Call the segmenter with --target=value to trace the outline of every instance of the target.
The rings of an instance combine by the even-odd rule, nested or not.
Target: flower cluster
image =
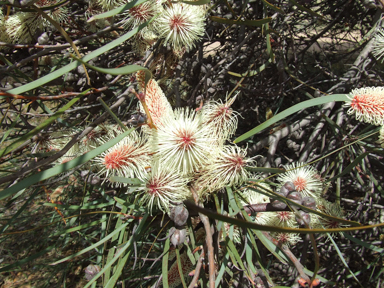
[[[140,179],[143,183],[137,190],[137,196],[141,204],[148,206],[150,210],[157,209],[168,212],[171,207],[193,196],[188,187],[193,185],[201,199],[205,198],[227,186],[240,186],[250,177],[246,167],[253,164],[253,160],[247,158],[245,149],[235,146],[230,146],[225,144],[233,134],[237,124],[237,114],[232,109],[233,98],[226,103],[219,103],[211,102],[198,111],[187,108],[180,108],[173,110],[158,84],[153,78],[145,85],[144,72],[140,71],[137,76],[139,86],[142,91],[136,94],[140,101],[140,110],[147,113],[147,119],[151,119],[152,124],[142,126],[141,133],[133,132],[117,144],[98,156],[94,161],[99,170],[98,175],[107,178],[114,176]],[[99,143],[105,142],[117,135],[115,131]],[[118,187],[126,184],[117,182]]]

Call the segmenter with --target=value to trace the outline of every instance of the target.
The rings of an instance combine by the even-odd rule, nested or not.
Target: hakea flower
[[[231,108],[231,106],[237,97],[235,96],[225,103],[211,101],[205,104],[202,109],[203,119],[204,124],[211,125],[212,132],[216,134],[218,139],[226,140],[234,134],[237,128],[238,121],[237,119],[238,113]]]
[[[192,5],[187,5],[179,3],[174,3],[162,12],[156,22],[156,27],[160,35],[160,37],[165,38],[164,45],[168,43],[171,45],[174,50],[181,50],[185,48],[188,50],[195,46],[195,43],[203,36],[205,27],[205,17],[202,9]]]
[[[127,18],[124,20],[126,21],[124,25],[128,28],[133,28],[138,26],[148,21],[154,17],[155,15],[161,8],[158,1],[154,0],[150,0],[142,4],[137,5],[134,7],[129,9],[127,14]],[[143,34],[144,30],[148,30],[148,26],[144,28],[138,33]]]
[[[186,109],[178,109],[174,111],[174,117],[171,116],[162,118],[162,125],[157,126],[157,130],[153,131],[153,136],[154,150],[157,154],[158,159],[164,166],[177,171],[182,174],[187,174],[195,172],[208,162],[209,157],[213,153],[216,146],[213,145],[213,140],[209,127],[201,125],[201,117],[194,110]]]
[[[384,87],[368,87],[364,88],[354,89],[348,96],[350,100],[345,104],[350,107],[347,114],[354,114],[357,120],[366,122],[375,125],[384,125]]]
[[[213,192],[221,189],[227,186],[237,186],[243,184],[249,177],[249,173],[246,169],[246,166],[252,165],[255,161],[246,158],[246,150],[236,146],[224,146],[222,149],[218,150],[217,155],[214,154],[209,164],[200,172],[200,176],[196,181],[196,185],[201,196],[205,193]]]
[[[294,228],[292,227],[297,227],[297,222],[296,220],[295,213],[288,211],[276,211],[278,212],[273,212],[274,216],[273,214],[274,217],[271,222],[271,225],[279,227],[289,227]]]
[[[245,188],[241,193],[242,197],[247,201],[240,200],[243,205],[248,205],[266,203],[270,203],[270,197],[267,196],[252,189],[248,188]],[[251,180],[255,185],[253,186],[257,189],[259,189],[262,191],[268,190],[272,190],[270,186],[266,183],[262,181],[257,181],[263,178],[260,174],[253,174],[255,175],[250,175]],[[253,180],[255,180],[258,182],[253,182]],[[257,187],[257,186],[261,186],[262,187]]]
[[[273,218],[274,217],[272,212],[258,212],[255,217],[254,221],[256,224],[263,225],[270,225]]]
[[[283,166],[287,171],[287,172],[280,174],[277,179],[283,186],[286,182],[291,181],[295,185],[296,191],[301,192],[304,196],[308,196],[312,197],[316,199],[320,195],[322,191],[323,185],[316,169],[308,165],[304,166],[303,167],[304,163],[294,163]]]
[[[124,1],[122,0],[90,0],[91,4],[94,4],[91,2],[93,2],[101,7],[104,11],[108,11],[113,9],[124,4]]]
[[[69,13],[68,8],[67,8],[63,6],[59,6],[52,9],[43,11],[46,13],[55,21],[60,23],[67,22],[68,17]],[[38,7],[47,7],[52,6],[58,3],[60,1],[54,0],[39,0],[34,4]],[[50,23],[50,22],[45,19],[44,19],[46,26],[51,24]]]
[[[25,44],[34,42],[37,37],[37,33],[41,32],[44,26],[44,21],[42,17],[38,13],[32,12],[19,12],[15,14],[10,16],[9,16],[5,23],[6,32],[9,38],[12,43]]]
[[[97,126],[81,140],[83,146],[85,151],[89,151],[99,146],[102,141],[103,137],[107,135],[109,131],[107,127],[103,126]]]
[[[164,119],[168,117],[173,117],[174,114],[171,106],[169,102],[164,94],[162,90],[154,79],[149,80],[145,89],[145,72],[140,70],[137,74],[138,83],[143,92],[145,91],[145,96],[144,100],[149,112],[152,119],[153,123],[157,128],[163,126]],[[141,104],[141,111],[145,112],[143,107]]]
[[[330,202],[322,198],[317,201],[317,210],[325,214],[339,218],[344,218],[344,213],[339,204]],[[316,215],[311,214],[311,216],[314,220],[310,222],[313,222],[313,228],[326,229],[335,229],[343,227],[347,225],[335,220],[330,219]],[[331,233],[334,234],[336,233]]]
[[[150,165],[150,150],[145,137],[141,137],[135,130],[118,143],[104,152],[94,160],[100,168],[98,175],[104,174],[107,178],[113,176],[132,178],[136,177],[140,179],[144,179],[147,173],[146,170]],[[103,141],[107,142],[109,137]]]
[[[187,185],[190,179],[182,176],[175,171],[171,169],[166,165],[160,165],[157,161],[151,168],[151,172],[144,177],[144,185],[138,189],[143,192],[138,195],[140,198],[140,203],[146,205],[152,211],[154,206],[164,212],[168,212],[172,206],[185,200],[191,195]]]
[[[298,244],[296,243],[302,239],[298,233],[276,232],[273,232],[275,233],[271,233],[271,236],[277,240],[282,244],[284,244],[288,246],[292,246]]]
[[[380,58],[382,63],[383,59],[381,59],[384,55],[384,29],[382,28],[380,28],[376,33],[375,37],[375,41],[373,47],[372,53],[377,60],[380,60]]]

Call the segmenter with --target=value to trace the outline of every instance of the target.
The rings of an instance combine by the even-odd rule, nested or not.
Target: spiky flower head
[[[249,178],[249,173],[245,167],[251,165],[255,162],[251,159],[246,158],[246,150],[236,146],[225,146],[218,150],[217,155],[213,155],[212,159],[208,165],[200,172],[200,176],[196,182],[199,192],[202,197],[204,193],[210,193],[221,189],[227,186],[237,186],[242,184]]]
[[[375,40],[372,53],[377,60],[380,60],[380,58],[382,63],[383,59],[381,59],[384,55],[384,29],[382,28],[381,28],[376,32],[375,36]]]
[[[204,35],[205,17],[201,9],[193,5],[188,5],[179,3],[175,3],[165,9],[161,14],[157,20],[156,26],[161,38],[164,38],[164,44],[170,43],[170,44],[174,50],[182,50],[184,47],[188,50],[195,46],[196,42]]]
[[[169,117],[175,117],[171,106],[169,102],[161,89],[158,84],[154,79],[150,79],[145,90],[145,72],[140,70],[137,74],[138,83],[140,87],[145,95],[145,102],[149,111],[150,115],[155,126],[159,128],[164,125],[165,119]],[[140,103],[141,111],[145,113],[144,109]]]
[[[150,150],[145,138],[140,135],[135,131],[134,131],[118,143],[104,152],[94,160],[100,169],[99,175],[105,175],[106,178],[113,176],[132,178],[136,177],[143,180],[147,173],[146,170],[150,165]],[[103,140],[106,142],[110,139],[107,138]],[[117,184],[118,187],[121,184]]]
[[[324,199],[319,199],[317,202],[317,210],[318,210],[323,213],[334,217],[340,218],[344,218],[344,213],[339,204],[330,202]],[[333,229],[340,228],[347,225],[340,222],[327,218],[315,215],[313,215],[315,221],[313,221],[313,227],[316,228],[325,229]]]
[[[267,203],[270,203],[270,197],[267,196],[250,188],[245,188],[241,193],[243,197],[246,201],[240,200],[243,205]],[[272,190],[270,186],[260,179],[263,177],[259,174],[255,174],[250,176],[254,188],[260,190],[264,192],[265,191]],[[258,182],[253,182],[253,180],[257,181]]]
[[[60,23],[67,22],[69,13],[68,8],[62,5],[54,7],[50,9],[45,11],[53,20]],[[56,0],[38,0],[35,4],[36,6],[44,8],[56,5],[60,1]],[[45,25],[49,27],[50,23],[48,20],[44,19]]]
[[[201,117],[193,110],[186,108],[174,110],[174,117],[165,117],[162,121],[162,125],[157,127],[157,130],[153,131],[154,149],[160,162],[165,166],[182,174],[188,174],[196,171],[206,164],[210,156],[214,151],[215,147],[213,144],[214,139],[211,134],[209,127],[201,125]]]
[[[6,32],[9,38],[12,43],[26,44],[34,42],[38,35],[36,34],[42,31],[44,24],[42,17],[38,13],[32,12],[18,12],[13,15],[9,16],[5,22]]]
[[[271,225],[279,227],[289,227],[294,228],[298,226],[297,223],[294,213],[289,211],[276,211],[278,212],[273,212],[274,216]]]
[[[126,12],[127,16],[125,20],[126,21],[124,25],[128,28],[134,28],[148,21],[155,16],[155,15],[161,8],[160,4],[158,1],[154,0],[150,0],[148,1],[143,3],[129,9],[127,13]],[[144,28],[138,32],[143,35],[145,34],[145,30],[148,30],[148,26]]]
[[[354,114],[357,120],[366,122],[375,125],[384,125],[384,87],[368,87],[351,90],[353,91],[347,97],[351,100],[345,103],[350,107],[347,114]]]
[[[123,5],[124,1],[122,0],[91,0],[91,5],[92,4],[93,4],[92,2],[94,2],[101,7],[104,11],[108,11],[113,9],[121,5]]]
[[[301,238],[299,234],[297,233],[277,232],[273,232],[275,233],[271,233],[271,236],[277,240],[281,243],[286,245],[288,246],[292,246],[296,244],[297,244],[297,242],[301,240]]]
[[[187,185],[190,179],[186,177],[183,177],[178,173],[170,169],[165,165],[159,165],[158,161],[151,166],[151,172],[145,176],[143,186],[139,188],[139,191],[143,191],[138,195],[141,204],[148,206],[151,211],[152,211],[154,207],[159,209],[164,212],[169,212],[171,207],[189,198],[190,192]]]
[[[223,225],[222,230],[224,227],[225,231],[225,235],[224,233],[221,233],[221,240],[224,241],[225,241],[225,236],[229,237],[235,244],[237,244],[241,243],[241,236],[239,227],[236,226],[232,224],[225,222],[223,222]]]
[[[295,185],[296,191],[301,192],[305,196],[309,196],[317,199],[322,191],[323,185],[316,169],[310,166],[303,163],[294,163],[283,166],[287,171],[287,172],[280,174],[277,179],[283,186],[286,182],[291,181]]]
[[[205,104],[202,109],[203,118],[203,122],[211,127],[212,132],[216,134],[218,139],[225,140],[229,139],[235,132],[237,128],[238,121],[237,119],[238,113],[231,108],[231,106],[235,100],[236,96],[229,100],[225,103],[222,103],[220,99],[219,102],[211,101]]]

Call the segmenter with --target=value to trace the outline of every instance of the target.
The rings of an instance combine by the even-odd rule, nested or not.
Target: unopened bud
[[[296,220],[298,224],[302,226],[307,225],[309,225],[311,218],[310,220],[310,215],[304,211],[301,210],[297,212],[299,213],[301,217],[296,216]]]
[[[300,205],[302,205],[302,194],[299,192],[293,191],[295,192],[290,192],[287,197],[289,199]]]
[[[175,247],[180,245],[183,244],[186,238],[186,229],[182,229],[180,230],[176,229],[172,235],[170,241],[171,239],[171,242]]]
[[[176,227],[180,227],[184,225],[187,221],[189,214],[187,209],[182,205],[179,205],[172,207],[170,210],[169,216],[171,220],[175,222]]]
[[[275,200],[271,202],[271,204],[274,208],[283,210],[284,209],[288,206],[285,203],[278,200]]]

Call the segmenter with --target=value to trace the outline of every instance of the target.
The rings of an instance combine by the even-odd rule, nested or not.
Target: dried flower
[[[195,42],[199,40],[204,33],[204,29],[205,23],[204,24],[205,16],[201,9],[195,6],[176,3],[164,10],[159,17],[156,24],[160,37],[165,38],[164,44],[170,43],[174,50],[182,50],[184,47],[188,50],[195,46]]]
[[[322,191],[323,185],[318,176],[317,178],[318,172],[314,168],[308,165],[304,166],[304,163],[293,163],[283,166],[288,171],[280,175],[277,179],[283,186],[286,182],[291,181],[295,185],[296,191],[301,192],[305,196],[310,196],[316,198],[319,196]]]
[[[104,152],[94,160],[100,168],[98,175],[105,174],[106,177],[116,176],[133,178],[136,177],[140,179],[144,179],[146,175],[146,167],[150,167],[150,158],[149,156],[150,150],[145,138],[141,137],[135,130],[118,143]],[[107,142],[108,138],[103,141]]]
[[[200,125],[201,121],[201,117],[192,110],[187,109],[179,109],[174,111],[174,117],[164,117],[162,125],[157,128],[153,133],[155,146],[154,149],[157,153],[159,160],[164,166],[184,174],[195,172],[201,167],[206,164],[215,146],[211,144],[213,141],[209,127]]]
[[[190,192],[187,186],[190,179],[185,177],[180,176],[180,174],[173,170],[165,168],[165,164],[160,166],[158,162],[152,165],[150,174],[145,175],[144,185],[138,189],[143,192],[138,195],[140,198],[140,203],[148,206],[152,212],[154,206],[165,212],[169,212],[172,206],[185,200],[190,194]]]
[[[354,89],[348,96],[350,100],[345,104],[350,107],[347,114],[354,114],[357,120],[366,122],[375,125],[384,125],[384,87],[365,87],[367,88]]]

